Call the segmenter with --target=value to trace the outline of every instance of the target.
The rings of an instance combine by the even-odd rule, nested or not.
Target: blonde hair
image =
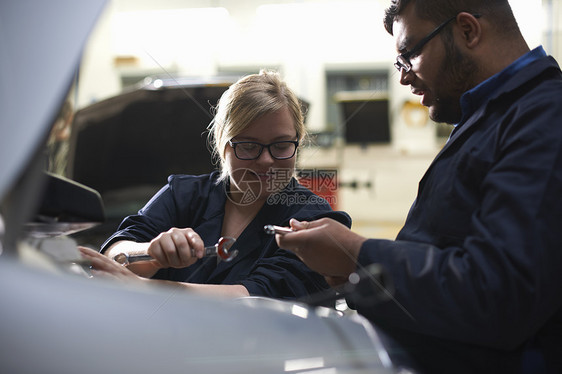
[[[297,134],[297,141],[302,141],[306,136],[306,130],[300,101],[295,94],[280,77],[277,72],[262,70],[258,74],[254,74],[243,77],[233,84],[223,94],[214,109],[215,115],[208,128],[209,132],[209,144],[212,149],[213,158],[219,162],[221,172],[220,180],[224,180],[229,176],[231,171],[226,163],[226,148],[228,141],[240,134],[255,120],[260,117],[287,107],[291,114]]]

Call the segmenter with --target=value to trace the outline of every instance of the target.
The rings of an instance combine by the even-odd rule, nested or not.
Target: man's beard
[[[472,59],[461,53],[452,40],[450,42],[445,41],[446,56],[442,64],[441,70],[443,74],[442,84],[440,89],[435,91],[435,103],[429,110],[429,114],[431,119],[436,122],[454,124],[460,122],[462,115],[460,102],[460,98],[464,92],[474,87],[474,78],[478,70],[478,66]]]

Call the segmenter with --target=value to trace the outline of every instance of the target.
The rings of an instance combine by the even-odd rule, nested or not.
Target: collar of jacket
[[[533,61],[524,68],[518,71],[508,80],[501,86],[496,89],[489,98],[472,113],[461,126],[455,128],[446,144],[436,157],[436,159],[448,149],[457,141],[461,138],[463,133],[467,132],[471,127],[476,126],[485,115],[488,108],[498,100],[500,100],[505,96],[510,94],[524,85],[530,82],[536,82],[539,76],[547,72],[557,72],[561,74],[559,66],[555,59],[550,56],[546,56]]]

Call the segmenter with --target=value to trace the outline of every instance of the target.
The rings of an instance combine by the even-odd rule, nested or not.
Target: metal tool
[[[218,256],[221,260],[228,262],[235,258],[238,254],[238,250],[235,250],[229,253],[229,250],[235,242],[237,240],[232,237],[221,237],[215,245],[209,246],[204,248],[204,257]],[[119,253],[113,257],[113,260],[124,266],[137,262],[154,260],[155,259],[146,253],[131,254],[123,253]],[[195,251],[192,247],[191,252],[192,257],[195,257]]]
[[[270,235],[279,234],[284,234],[292,232],[294,232],[291,228],[274,225],[265,225],[264,228],[265,233]]]

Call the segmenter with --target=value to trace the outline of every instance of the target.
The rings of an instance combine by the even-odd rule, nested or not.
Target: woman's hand
[[[142,282],[148,280],[137,275],[122,265],[94,250],[86,247],[79,246],[78,248],[83,257],[91,262],[92,267],[91,271],[95,278],[96,277],[108,278],[122,281]]]
[[[192,228],[172,228],[166,232],[163,232],[151,241],[146,252],[159,263],[161,268],[166,268],[170,267],[177,268],[183,268],[191,265],[204,256],[204,243],[198,234]]]

